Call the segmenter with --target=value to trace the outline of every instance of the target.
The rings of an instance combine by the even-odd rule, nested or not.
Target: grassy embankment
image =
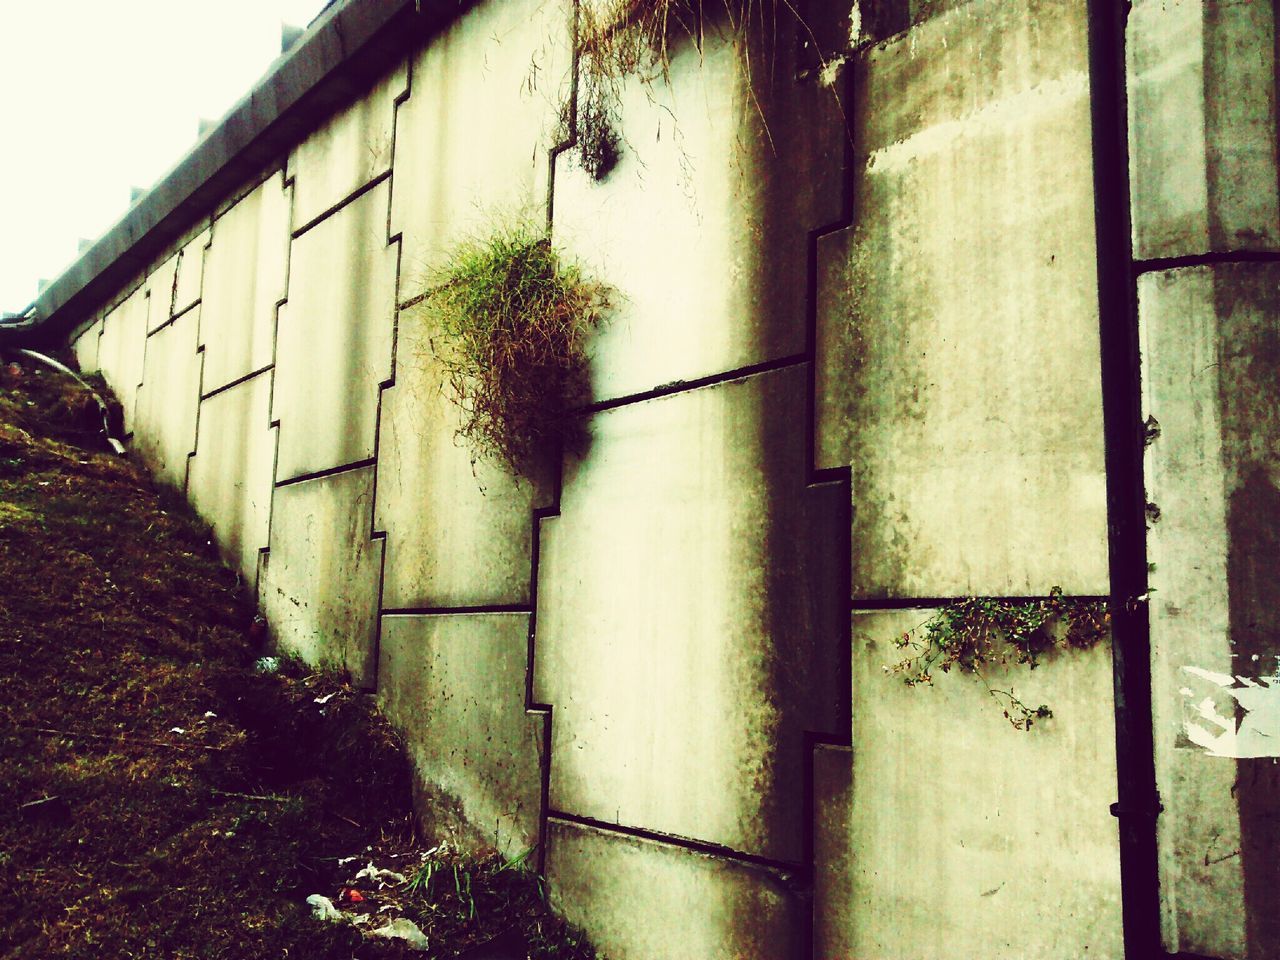
[[[267,638],[237,576],[220,563],[208,529],[136,464],[104,452],[93,425],[97,415],[87,394],[62,374],[0,369],[0,818],[0,958],[334,958],[408,956],[591,957],[589,949],[543,906],[538,880],[517,864],[463,859],[413,834],[409,773],[400,742],[367,698],[332,673],[316,673],[287,659],[276,673],[254,669]],[[412,920],[429,945],[418,953],[404,941],[370,937],[393,918]],[[315,920],[305,898],[314,893],[329,897],[347,917],[338,922]],[[370,862],[403,877],[355,875]]]

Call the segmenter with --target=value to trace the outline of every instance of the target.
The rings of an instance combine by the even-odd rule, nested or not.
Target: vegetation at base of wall
[[[100,450],[97,406],[68,378],[49,371],[0,368],[0,716],[0,959],[84,958],[161,960],[305,957],[314,960],[457,956],[502,934],[515,941],[527,957],[585,960],[592,955],[579,937],[546,908],[536,877],[513,867],[497,872],[489,859],[451,857],[452,864],[470,873],[472,908],[439,888],[413,889],[357,874],[372,858],[405,871],[442,855],[413,833],[410,769],[399,739],[366,695],[340,675],[286,658],[262,661],[265,631],[236,574],[220,564],[210,530],[136,464]],[[417,920],[432,939],[426,954],[368,933],[396,915]],[[312,894],[359,903],[370,919],[321,922],[305,900]]]
[[[1048,704],[1032,706],[1018,698],[1013,688],[997,689],[988,682],[986,668],[1025,665],[1032,670],[1054,652],[1090,649],[1109,636],[1110,615],[1104,602],[1067,599],[1056,585],[1048,598],[1023,602],[983,597],[962,598],[942,608],[937,614],[896,641],[897,648],[912,651],[890,670],[911,686],[932,684],[936,670],[947,674],[953,669],[976,676],[1001,708],[1003,715],[1016,729],[1029,730],[1035,722],[1054,716]]]
[[[517,475],[536,477],[547,457],[559,451],[581,451],[586,439],[585,427],[570,411],[590,394],[586,341],[610,305],[609,290],[563,259],[544,235],[528,226],[518,225],[465,241],[448,254],[424,300],[433,332],[429,349],[446,372],[448,394],[463,413],[457,436],[471,449],[473,460],[495,460]]]

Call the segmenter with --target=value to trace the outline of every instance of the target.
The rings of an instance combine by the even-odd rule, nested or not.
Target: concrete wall
[[[1280,925],[1275,908],[1280,872],[1280,649],[1269,624],[1276,608],[1277,425],[1273,402],[1280,373],[1277,333],[1280,232],[1277,169],[1275,13],[1271,5],[1215,2],[1137,2],[1128,35],[1134,235],[1143,354],[1144,414],[1150,418],[1147,476],[1153,682],[1157,780],[1164,811],[1158,830],[1163,935],[1168,950],[1231,958],[1280,957]]]
[[[346,667],[407,733],[428,828],[467,849],[537,850],[554,902],[613,958],[1120,958],[1123,954],[1112,653],[1106,645],[988,673],[986,683],[1054,711],[1028,733],[1012,729],[980,681],[954,671],[919,689],[884,669],[903,656],[894,642],[959,596],[1106,598],[1110,583],[1087,5],[1065,0],[806,4],[810,25],[738,32],[712,17],[700,40],[674,33],[666,69],[619,85],[620,163],[600,181],[583,170],[563,118],[573,86],[574,0],[482,0],[394,55],[207,208],[98,309],[75,317],[74,352],[83,370],[100,369],[122,399],[135,451],[190,497],[259,598],[281,648]],[[1161,431],[1148,452],[1153,661],[1162,921],[1167,948],[1226,958],[1277,956],[1275,770],[1277,649],[1268,634],[1275,498],[1276,266],[1266,262],[1278,241],[1273,19],[1269,5],[1138,0],[1128,25],[1132,195],[1146,402]],[[592,395],[580,414],[590,443],[534,479],[516,479],[461,447],[422,299],[449,247],[498,216],[549,223],[554,243],[615,290],[613,315],[592,342]]]
[[[826,764],[833,785],[817,793],[836,809],[822,811],[821,876],[844,877],[843,897],[817,892],[821,957],[1122,956],[1118,839],[1108,808],[1116,790],[1111,665],[1108,651],[1058,658],[1035,671],[989,675],[986,681],[1031,703],[1053,700],[1052,728],[1017,735],[974,678],[948,673],[929,688],[908,688],[886,669],[903,656],[893,642],[931,616],[938,597],[1106,594],[1109,590],[1086,20],[1078,3],[976,0],[926,19],[855,60],[852,223],[819,239],[817,454],[822,467],[849,466],[852,486],[851,572],[853,717],[851,775]]]

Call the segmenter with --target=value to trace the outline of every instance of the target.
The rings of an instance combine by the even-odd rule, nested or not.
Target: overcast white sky
[[[0,0],[0,312],[22,310],[36,295],[38,277],[55,278],[76,256],[79,237],[96,239],[127,211],[130,186],[149,187],[195,143],[199,118],[218,119],[247,91],[279,53],[281,22],[304,26],[324,5],[324,0]]]

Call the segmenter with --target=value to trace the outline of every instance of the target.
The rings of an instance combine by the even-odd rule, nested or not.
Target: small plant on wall
[[[817,43],[793,0],[585,0],[578,6],[578,75],[576,109],[576,149],[582,168],[596,180],[606,177],[618,161],[623,141],[618,132],[623,85],[630,76],[647,85],[669,78],[673,43],[691,42],[702,51],[707,32],[719,32],[733,41],[747,82],[747,99],[764,120],[752,76],[752,35],[762,44],[771,36],[780,37],[782,24],[793,24],[803,38]],[[841,56],[828,60],[836,66],[844,62]]]
[[[1060,650],[1082,650],[1092,648],[1109,636],[1110,615],[1104,602],[1066,599],[1059,587],[1054,587],[1048,598],[1023,602],[979,597],[961,599],[941,608],[936,615],[895,641],[897,647],[909,653],[889,671],[901,675],[909,686],[931,685],[936,671],[948,673],[953,669],[976,676],[999,705],[1005,718],[1017,729],[1029,730],[1037,720],[1049,719],[1054,714],[1047,704],[1031,706],[1017,697],[1012,687],[1002,690],[991,686],[985,673],[987,667],[1023,664],[1034,670],[1044,657]]]
[[[610,305],[607,287],[585,277],[578,267],[565,262],[542,233],[522,224],[463,242],[449,253],[423,300],[435,331],[429,347],[446,372],[446,392],[463,413],[457,436],[471,449],[472,460],[495,460],[517,475],[534,477],[547,456],[561,450],[577,451],[585,441],[585,427],[569,411],[588,394],[589,376],[586,342]]]
[[[700,42],[701,0],[594,0],[579,5],[578,22],[578,77],[576,107],[576,151],[581,167],[596,180],[606,178],[620,158],[619,115],[623,84],[628,76],[638,76],[646,85],[659,77],[666,78],[669,64],[668,39],[680,32]]]

